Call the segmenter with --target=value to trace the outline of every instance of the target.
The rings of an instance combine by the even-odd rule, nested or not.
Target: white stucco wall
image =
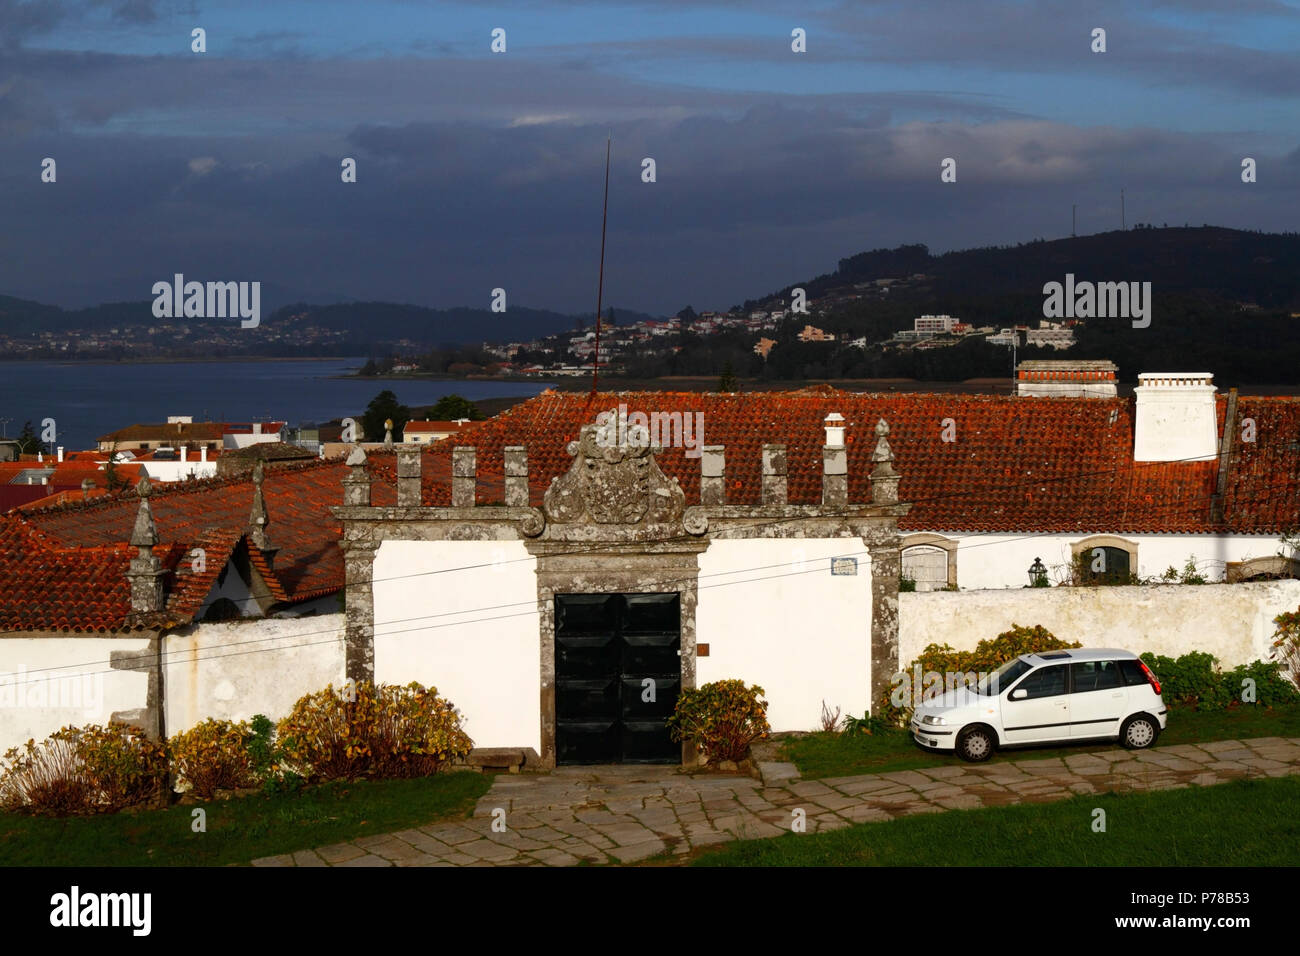
[[[952,534],[932,532],[958,542],[957,565],[957,583],[961,589],[1021,588],[1028,583],[1028,569],[1037,556],[1052,570],[1050,580],[1058,581],[1057,567],[1067,568],[1071,560],[1071,545],[1096,536],[1089,534],[1067,535],[1009,534]],[[1134,571],[1142,577],[1158,576],[1171,566],[1181,572],[1187,559],[1194,556],[1200,573],[1210,580],[1223,580],[1225,563],[1277,555],[1279,548],[1279,536],[1139,535],[1115,535],[1138,546],[1138,564]],[[900,533],[904,541],[915,531]]]
[[[1254,583],[1133,587],[1074,587],[900,594],[900,665],[907,666],[928,643],[948,644],[959,650],[973,649],[980,639],[991,639],[1016,624],[1027,626],[1042,625],[1062,640],[1081,642],[1085,647],[1114,647],[1175,657],[1195,650],[1213,654],[1225,669],[1268,657],[1275,615],[1300,607],[1300,580],[1283,580]]]
[[[224,598],[233,602],[237,607],[241,616],[248,618],[260,618],[262,614],[261,608],[253,597],[248,583],[241,575],[233,562],[228,564],[223,575],[218,580],[204,599],[203,603],[195,616],[195,620],[201,620],[215,602]],[[192,553],[186,560],[193,560]]]
[[[296,618],[201,624],[165,638],[164,690],[166,731],[170,735],[189,729],[208,717],[243,721],[261,713],[275,721],[285,717],[300,696],[324,689],[330,683],[339,688],[345,679],[343,614]]]
[[[186,461],[159,461],[149,460],[140,463],[144,472],[153,480],[168,482],[183,481],[191,478],[200,479],[213,477],[217,473],[215,460],[201,461],[199,452],[191,452]]]
[[[862,715],[870,698],[871,580],[870,558],[860,538],[782,540],[715,540],[700,557],[699,600],[697,610],[697,642],[710,644],[710,656],[697,659],[697,684],[735,677],[764,688],[769,705],[768,718],[774,731],[819,729],[822,701],[846,714]],[[857,576],[833,576],[830,570],[830,557],[853,556],[858,562]]]
[[[142,709],[147,704],[148,674],[110,669],[111,653],[147,654],[148,640],[85,638],[4,638],[0,638],[0,753],[33,738],[39,741],[65,725],[107,724],[114,712]]]
[[[374,560],[375,628],[375,681],[402,684],[415,680],[434,687],[461,711],[464,727],[477,747],[530,747],[541,752],[540,694],[541,664],[535,561],[519,541],[414,542],[389,540],[380,545]]]

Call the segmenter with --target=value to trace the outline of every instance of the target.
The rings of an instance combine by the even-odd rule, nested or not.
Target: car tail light
[[[1161,695],[1161,686],[1155,676],[1145,663],[1139,660],[1142,671],[1144,672],[1149,683],[1153,688],[1157,695]]]

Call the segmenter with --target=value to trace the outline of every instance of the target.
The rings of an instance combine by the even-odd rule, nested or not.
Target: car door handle
[[[1121,692],[1116,692],[1112,694],[1112,698],[1117,699],[1121,698],[1125,695]]]

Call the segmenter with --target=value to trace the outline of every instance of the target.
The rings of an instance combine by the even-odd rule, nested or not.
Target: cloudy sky
[[[834,268],[837,259],[870,248],[922,241],[935,251],[1067,236],[1075,202],[1081,234],[1118,228],[1120,187],[1126,189],[1128,222],[1212,224],[1264,230],[1297,230],[1300,184],[1300,3],[1281,0],[871,0],[437,3],[412,0],[0,0],[0,292],[71,307],[111,299],[146,299],[158,279],[257,280],[291,294],[488,307],[492,288],[505,287],[509,303],[577,312],[594,309],[605,139],[614,136],[605,302],[656,312],[722,307]],[[1258,160],[1258,183],[1240,182],[1245,156]],[[357,183],[341,183],[342,158],[357,160]],[[939,181],[944,158],[957,160],[957,183]],[[57,183],[41,182],[43,158],[56,159]],[[657,183],[641,182],[644,157],[656,160]],[[206,30],[206,53],[191,52],[191,30]],[[1092,30],[1105,28],[1107,52],[1092,53]],[[806,53],[791,51],[793,29],[806,30]],[[506,52],[491,51],[493,29],[505,30]]]

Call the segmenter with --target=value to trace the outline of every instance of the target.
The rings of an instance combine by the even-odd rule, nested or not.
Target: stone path
[[[920,770],[803,781],[780,772],[781,765],[764,764],[766,782],[743,776],[688,775],[675,768],[621,766],[560,769],[548,774],[497,775],[490,791],[477,803],[472,818],[395,832],[253,861],[254,866],[464,866],[632,863],[663,854],[684,854],[697,847],[738,839],[776,836],[789,830],[801,809],[807,833],[943,810],[1062,800],[1076,794],[1168,789],[1216,784],[1243,777],[1274,777],[1300,773],[1300,738],[1273,738],[1160,747],[1143,753],[1119,750],[989,764],[951,763]],[[494,832],[493,820],[504,820],[505,832]]]

